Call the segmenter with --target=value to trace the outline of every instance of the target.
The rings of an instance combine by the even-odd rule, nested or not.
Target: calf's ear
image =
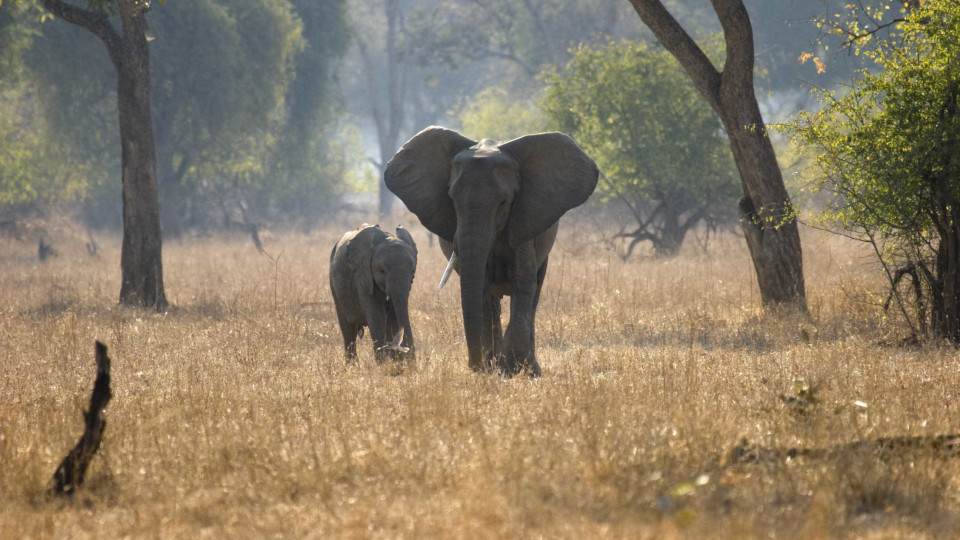
[[[399,238],[407,244],[412,248],[416,258],[417,252],[417,248],[415,243],[410,233],[402,225],[398,225],[396,229],[396,234],[398,238]]]

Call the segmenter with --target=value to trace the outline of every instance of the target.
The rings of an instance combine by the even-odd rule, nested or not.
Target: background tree
[[[739,206],[742,226],[757,276],[763,305],[787,305],[806,310],[801,246],[794,208],[787,193],[779,166],[760,111],[754,88],[754,42],[750,18],[741,0],[710,0],[722,26],[727,57],[720,71],[659,0],[630,0],[637,14],[663,45],[685,69],[699,92],[703,95],[722,121],[739,171],[743,192]]]
[[[150,106],[150,72],[146,16],[148,2],[133,0],[89,0],[87,9],[58,0],[41,0],[42,5],[55,16],[85,29],[101,40],[117,73],[117,106],[120,128],[123,213],[123,238],[121,254],[121,282],[120,303],[164,310],[167,304],[163,283],[161,249],[161,235],[157,191],[157,165]],[[120,15],[120,31],[112,25],[108,9]]]
[[[53,135],[37,105],[36,91],[27,84],[5,88],[0,85],[0,205],[8,210],[7,219],[19,215],[35,215],[39,217],[46,217],[45,209],[73,203],[83,199],[95,186],[98,174],[88,166],[78,165],[73,159],[65,158],[62,148],[52,147],[49,142]]]
[[[365,90],[362,94],[366,99],[360,105],[362,113],[368,117],[375,131],[377,156],[370,159],[378,171],[378,211],[382,220],[391,214],[395,198],[383,182],[383,173],[389,160],[399,147],[401,131],[405,128],[407,117],[407,102],[413,66],[407,53],[410,47],[404,39],[403,31],[407,14],[406,7],[401,0],[383,0],[377,2],[353,4],[351,19],[356,29],[355,44],[359,60],[361,84]]]
[[[235,198],[238,185],[248,184],[264,172],[266,155],[275,143],[273,129],[277,122],[276,116],[294,72],[294,58],[305,46],[302,36],[302,24],[287,1],[239,0],[225,4],[211,0],[170,3],[151,20],[151,29],[158,38],[151,44],[156,58],[154,94],[162,205],[165,233],[169,236],[176,235],[182,225],[201,226],[221,200]]]
[[[864,70],[846,94],[820,92],[823,108],[816,113],[801,113],[789,129],[815,156],[817,177],[814,187],[837,195],[821,217],[838,231],[871,243],[891,283],[892,292],[916,337],[931,336],[960,342],[960,48],[960,4],[951,0],[930,0],[912,10],[898,26],[899,36],[893,41],[883,40],[863,53],[876,62],[879,72]],[[905,302],[897,287],[907,275],[913,280],[915,302]]]
[[[650,241],[658,255],[675,255],[690,229],[705,221],[714,222],[723,216],[724,209],[733,207],[737,197],[737,185],[728,145],[717,117],[701,99],[676,61],[666,51],[649,51],[645,45],[633,43],[611,44],[596,50],[586,46],[579,49],[563,71],[546,79],[550,86],[544,104],[546,112],[559,129],[573,136],[597,162],[604,175],[598,190],[603,197],[624,202],[636,219],[635,231],[619,235],[632,239],[624,257],[628,257],[639,242]]]
[[[507,141],[526,134],[542,132],[548,130],[548,121],[546,116],[534,100],[515,97],[508,91],[500,87],[488,87],[474,96],[459,113],[458,118],[464,134],[473,139],[489,138],[500,141]]]
[[[293,58],[294,77],[287,86],[283,110],[284,117],[277,132],[277,142],[268,169],[268,177],[260,185],[269,186],[268,192],[256,198],[260,201],[271,201],[290,215],[305,217],[307,227],[313,226],[329,208],[331,195],[355,188],[362,155],[358,134],[353,126],[347,123],[341,114],[342,106],[335,75],[351,41],[351,30],[347,19],[347,0],[290,0],[302,24],[303,47]]]
[[[171,3],[151,13],[153,69],[151,91],[158,157],[158,178],[164,236],[173,236],[188,228],[216,228],[242,214],[284,221],[300,215],[317,217],[353,166],[351,153],[360,154],[353,139],[339,135],[352,133],[350,126],[335,123],[340,116],[333,76],[348,42],[344,1],[245,0],[224,5],[210,0]],[[30,92],[48,127],[45,136],[69,158],[63,161],[92,172],[84,204],[84,218],[93,225],[110,226],[121,220],[113,197],[119,165],[115,93],[102,91],[115,77],[112,66],[78,26],[51,24],[33,25],[33,18],[19,16],[19,27],[38,35],[22,56],[28,83],[44,92]],[[68,47],[76,56],[59,54]]]

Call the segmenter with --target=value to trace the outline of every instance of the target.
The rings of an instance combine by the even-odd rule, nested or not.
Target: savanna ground
[[[198,238],[166,242],[163,260],[170,312],[161,314],[119,308],[119,240],[103,238],[100,256],[87,256],[81,241],[57,243],[61,256],[39,263],[35,243],[0,241],[0,538],[202,537],[411,538],[751,538],[902,538],[953,537],[960,529],[960,460],[926,450],[885,451],[837,445],[889,436],[958,433],[959,360],[953,347],[901,347],[902,329],[875,306],[884,284],[859,246],[805,231],[804,244],[810,316],[763,316],[744,242],[731,233],[712,243],[706,255],[692,242],[672,261],[635,257],[626,264],[597,244],[589,228],[566,220],[551,261],[537,322],[542,379],[504,379],[467,370],[456,277],[440,294],[435,287],[445,265],[438,247],[430,248],[422,228],[413,229],[421,254],[411,305],[419,361],[403,372],[374,365],[369,338],[363,338],[359,365],[345,366],[327,281],[328,252],[345,227],[307,234],[283,233],[264,241],[274,260],[257,253],[247,237]],[[94,339],[105,341],[113,359],[113,400],[106,409],[107,433],[81,490],[71,502],[45,500],[43,492],[57,464],[78,439],[95,371]],[[743,442],[770,459],[738,463],[730,454]],[[775,450],[796,447],[827,451],[788,459]]]

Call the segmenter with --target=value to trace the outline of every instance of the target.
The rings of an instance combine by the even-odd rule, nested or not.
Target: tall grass
[[[636,257],[624,264],[582,228],[567,224],[553,253],[537,320],[538,358],[545,374],[537,380],[474,374],[467,369],[456,278],[439,294],[435,290],[445,262],[420,229],[414,231],[421,256],[410,307],[419,361],[404,371],[375,366],[368,337],[359,342],[360,365],[346,366],[327,282],[328,253],[342,230],[280,235],[265,242],[274,260],[257,254],[247,239],[188,239],[165,244],[164,265],[170,312],[157,314],[118,307],[119,249],[103,241],[99,257],[59,244],[60,257],[39,264],[30,245],[0,240],[0,531],[1,538],[199,537],[415,538],[558,537],[562,538],[949,537],[960,528],[956,462],[924,451],[878,453],[868,447],[804,457],[735,463],[728,456],[743,441],[758,448],[822,448],[885,436],[960,433],[958,356],[952,347],[897,347],[903,328],[874,306],[884,284],[857,246],[808,234],[804,240],[810,315],[763,315],[743,241],[729,235],[703,253],[691,245],[675,260]],[[114,399],[107,408],[106,437],[80,492],[71,503],[45,501],[42,489],[82,430],[81,416],[95,375],[93,344],[97,338],[111,347]]]

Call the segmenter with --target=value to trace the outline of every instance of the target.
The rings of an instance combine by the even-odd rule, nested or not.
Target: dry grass
[[[171,312],[161,315],[118,308],[119,250],[106,242],[99,257],[59,244],[60,257],[40,265],[31,246],[0,240],[0,366],[0,538],[202,537],[689,538],[951,537],[960,527],[956,460],[922,451],[845,450],[817,456],[733,464],[727,455],[742,439],[765,448],[825,448],[859,439],[960,432],[958,358],[953,348],[895,348],[899,330],[867,301],[881,285],[857,247],[808,235],[804,243],[811,316],[763,317],[743,241],[729,236],[704,255],[692,247],[675,260],[636,259],[626,264],[588,242],[584,229],[568,224],[553,255],[538,319],[538,345],[544,378],[504,380],[468,372],[456,283],[436,294],[443,256],[416,230],[421,260],[411,302],[419,355],[417,366],[398,375],[374,366],[369,339],[362,340],[360,366],[345,367],[327,283],[327,257],[340,229],[303,236],[290,233],[265,242],[279,263],[258,255],[246,238],[168,242],[163,257]],[[97,338],[111,347],[115,398],[106,410],[107,434],[79,495],[70,503],[44,501],[43,490],[56,465],[81,434],[81,416],[94,378],[93,343]]]

